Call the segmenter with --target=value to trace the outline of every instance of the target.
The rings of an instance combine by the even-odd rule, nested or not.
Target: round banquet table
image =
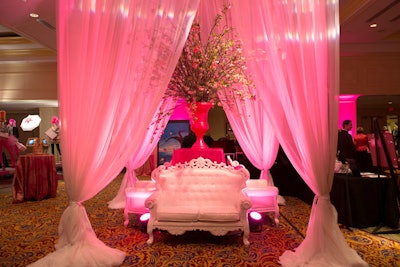
[[[15,170],[12,187],[13,199],[14,203],[30,200],[43,200],[41,199],[56,197],[57,192],[58,178],[54,156],[49,154],[28,154],[26,155],[21,155],[18,160]]]

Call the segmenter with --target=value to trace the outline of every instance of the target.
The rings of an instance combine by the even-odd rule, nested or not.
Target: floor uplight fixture
[[[251,211],[249,214],[249,219],[250,231],[253,232],[261,232],[262,230],[262,215],[259,213],[255,211]]]
[[[142,214],[139,218],[140,230],[145,233],[147,232],[147,225],[150,218],[150,213],[146,213]]]

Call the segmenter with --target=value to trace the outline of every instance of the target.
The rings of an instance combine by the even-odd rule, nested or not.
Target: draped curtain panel
[[[157,111],[147,129],[143,142],[136,143],[133,152],[125,166],[126,170],[119,190],[115,198],[108,203],[109,208],[116,209],[125,208],[126,201],[125,192],[126,187],[134,187],[137,180],[135,170],[144,164],[145,162],[153,152],[159,141],[169,120],[171,112],[174,108],[176,103],[172,98],[165,98],[161,102]]]
[[[241,147],[251,163],[257,168],[261,170],[260,178],[267,180],[269,185],[273,185],[273,180],[268,171],[273,165],[277,155],[279,144],[275,135],[275,131],[270,125],[269,119],[260,101],[255,101],[248,100],[242,103],[238,99],[234,106],[226,107],[227,103],[223,103],[225,112],[235,135]],[[207,40],[210,31],[216,14],[222,10],[224,6],[229,6],[233,7],[239,2],[224,0],[209,0],[207,1],[201,1],[198,10],[196,19],[199,20],[201,27],[201,34],[202,40]],[[232,14],[228,12],[220,26],[227,26],[232,27]]]
[[[63,169],[66,189],[71,202],[61,217],[59,228],[59,239],[54,252],[36,262],[32,266],[120,266],[125,258],[124,252],[108,247],[96,237],[82,202],[91,198],[109,184],[123,168],[145,137],[147,130],[161,100],[183,47],[198,6],[198,1],[190,0],[174,1],[152,0],[131,1],[125,0],[108,1],[104,0],[86,1],[60,0],[58,4],[58,23],[57,27],[58,49],[59,102],[63,156]]]
[[[268,116],[277,138],[291,162],[303,179],[316,195],[312,208],[306,238],[294,252],[286,251],[280,258],[280,263],[285,266],[368,266],[347,244],[337,224],[337,212],[328,198],[333,179],[333,170],[335,158],[337,135],[338,60],[339,25],[338,1],[306,0],[247,1],[245,0],[232,2],[232,22],[243,40],[249,69],[254,77],[256,85],[256,94]]]
[[[226,103],[223,103],[224,109],[233,131],[243,151],[251,163],[257,168],[261,170],[260,179],[266,179],[269,186],[273,186],[274,184],[269,171],[275,161],[278,152],[279,144],[275,134],[275,130],[271,125],[267,112],[260,100],[246,100],[243,102],[238,99],[236,105],[227,106]]]

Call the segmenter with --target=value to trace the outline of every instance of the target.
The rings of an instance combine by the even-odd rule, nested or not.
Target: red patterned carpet
[[[257,266],[281,266],[278,262],[280,256],[284,251],[296,248],[302,241],[306,231],[310,207],[302,201],[292,197],[286,197],[287,206],[280,206],[281,214],[279,227],[274,227],[271,220],[267,215],[264,221],[261,232],[251,232],[250,237],[251,247],[246,249],[242,244],[242,239],[238,233],[234,233],[221,237],[216,237],[204,232],[189,232],[181,236],[174,236],[164,232],[157,232],[153,246],[146,245],[147,234],[141,232],[138,223],[133,219],[126,229],[123,225],[124,219],[123,210],[114,210],[108,209],[107,204],[115,195],[119,188],[121,177],[120,176],[94,198],[84,204],[93,227],[100,240],[110,246],[126,252],[127,256],[122,266]],[[60,180],[57,197],[36,202],[32,201],[16,204],[12,204],[11,188],[3,188],[0,193],[0,229],[1,233],[0,244],[0,266],[24,266],[37,260],[55,250],[54,246],[58,237],[57,231],[58,223],[62,213],[68,204],[68,200],[65,191],[64,182]],[[342,228],[342,231],[349,245],[356,250],[361,257],[372,266],[388,266],[400,267],[400,243],[355,229],[351,230]]]

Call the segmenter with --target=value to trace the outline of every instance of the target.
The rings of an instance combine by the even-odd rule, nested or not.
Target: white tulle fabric
[[[236,138],[247,157],[252,164],[261,171],[259,179],[266,179],[269,185],[273,185],[272,177],[269,171],[275,161],[279,146],[279,144],[275,135],[275,131],[271,126],[267,112],[260,101],[255,101],[248,100],[242,103],[238,100],[234,103],[222,103],[226,114]],[[207,40],[207,34],[211,29],[213,20],[218,12],[222,9],[223,5],[230,5],[230,2],[226,0],[216,0],[212,1],[201,1],[198,10],[198,18],[201,24],[203,40]],[[232,26],[232,17],[228,14],[225,24]],[[232,7],[236,6],[236,1],[232,3]]]
[[[198,6],[198,1],[190,0],[175,1],[149,0],[132,1],[126,0],[108,1],[104,0],[88,1],[77,1],[59,0],[58,5],[58,19],[57,32],[58,44],[59,88],[58,92],[63,154],[63,169],[66,189],[71,202],[62,215],[59,227],[59,241],[55,251],[30,266],[120,266],[125,258],[124,252],[108,247],[98,239],[92,228],[85,209],[81,203],[93,197],[113,180],[121,170],[146,136],[147,130],[160,102],[177,62]],[[135,151],[138,157],[146,157]]]
[[[268,115],[261,101],[246,100],[242,102],[238,100],[235,106],[223,104],[225,112],[235,135],[243,151],[251,163],[257,168],[261,170],[259,179],[266,179],[268,186],[273,186],[274,184],[269,171],[275,161],[278,152],[279,144],[275,134],[275,131],[271,125]]]
[[[136,169],[143,165],[148,158],[153,152],[162,134],[171,115],[171,111],[174,107],[176,102],[171,98],[163,99],[155,115],[154,116],[150,125],[147,129],[143,142],[137,143],[133,153],[125,166],[126,170],[118,192],[114,199],[108,203],[108,207],[112,209],[121,209],[125,208],[126,201],[125,192],[126,187],[134,187],[137,180],[135,169]],[[161,116],[160,114],[166,114]]]
[[[337,212],[328,198],[332,183],[337,139],[337,125],[338,65],[338,43],[339,39],[338,2],[321,0],[298,0],[254,1],[250,4],[244,0],[232,2],[232,23],[244,41],[244,50],[248,53],[249,69],[255,78],[257,95],[270,117],[271,123],[278,139],[289,159],[303,179],[316,195],[312,208],[306,238],[295,251],[286,251],[280,258],[280,263],[285,266],[368,266],[346,242],[337,224]]]

